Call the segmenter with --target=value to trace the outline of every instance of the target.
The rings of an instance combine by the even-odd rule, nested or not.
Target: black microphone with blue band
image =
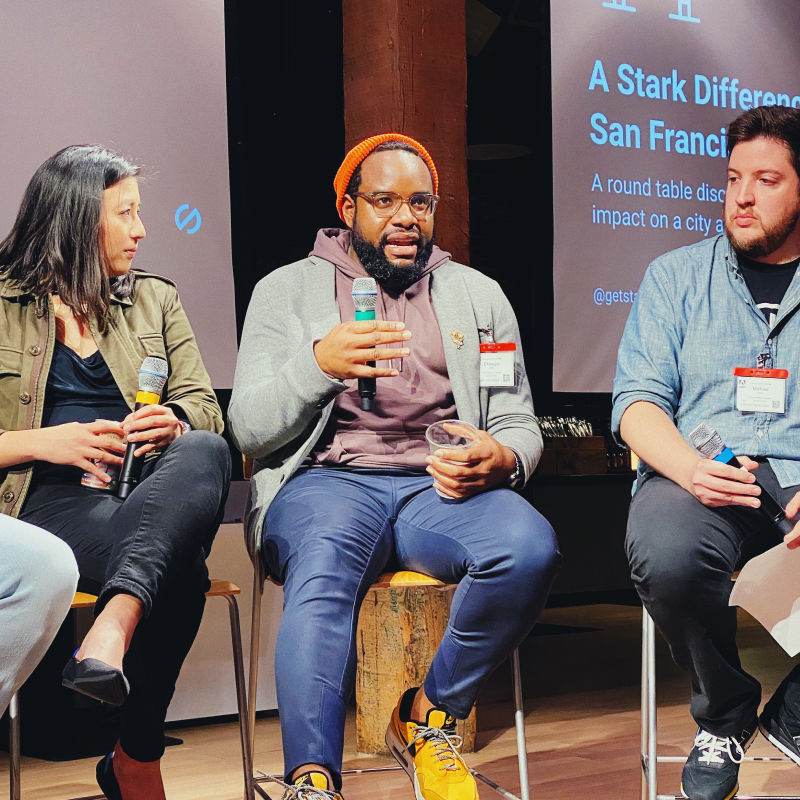
[[[733,452],[723,442],[718,432],[708,425],[701,423],[690,432],[689,437],[693,446],[704,456],[714,460],[741,469],[741,465]],[[759,499],[761,504],[759,510],[773,522],[783,534],[791,533],[795,524],[788,519],[783,508],[756,479],[755,484],[762,490]]]

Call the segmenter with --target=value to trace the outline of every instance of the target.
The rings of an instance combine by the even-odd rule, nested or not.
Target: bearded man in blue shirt
[[[675,661],[691,676],[691,712],[699,728],[681,777],[683,795],[694,800],[727,800],[737,793],[739,763],[758,729],[785,754],[800,765],[800,665],[791,672],[758,717],[761,685],[742,669],[736,644],[736,609],[728,606],[732,573],[751,556],[781,541],[782,532],[760,511],[760,483],[795,518],[800,510],[800,280],[800,111],[782,107],[758,107],[739,116],[728,129],[728,177],[724,208],[725,233],[663,255],[649,266],[625,328],[619,351],[612,422],[615,431],[642,459],[629,516],[626,545],[634,582],[644,605],[667,640]],[[701,422],[715,429],[740,460],[741,468],[700,456],[688,441],[690,432]],[[788,545],[800,545],[800,524],[784,537]]]

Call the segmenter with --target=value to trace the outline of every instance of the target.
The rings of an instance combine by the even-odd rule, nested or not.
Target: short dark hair
[[[767,137],[784,143],[790,150],[793,167],[800,179],[800,110],[783,106],[759,106],[740,115],[728,126],[727,141],[728,158],[737,144],[749,141],[759,137]]]
[[[368,154],[371,155],[377,152],[397,150],[401,150],[412,153],[421,159],[428,169],[430,174],[430,169],[422,154],[414,147],[409,143],[399,140],[394,140],[381,143]],[[355,169],[348,183],[345,194],[351,194],[358,191],[361,184],[361,175],[362,161]],[[432,173],[431,178],[435,184]]]
[[[35,172],[26,189],[14,224],[9,234],[0,244],[0,276],[15,281],[21,289],[38,297],[55,292],[77,317],[85,321],[94,318],[102,331],[105,327],[111,289],[102,245],[100,240],[102,196],[104,190],[129,177],[138,177],[140,169],[125,158],[99,145],[71,145],[59,151],[45,161]]]

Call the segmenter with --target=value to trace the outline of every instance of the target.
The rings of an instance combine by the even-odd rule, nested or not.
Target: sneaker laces
[[[735,763],[741,763],[744,757],[744,751],[738,740],[734,737],[718,737],[706,731],[699,729],[693,744],[702,752],[697,761],[708,765],[725,763],[722,755],[726,753],[731,761]]]
[[[279,777],[271,775],[264,775],[265,779],[278,784],[285,788],[282,800],[341,800],[341,794],[333,790],[328,790],[308,785],[304,785],[288,784]]]
[[[434,757],[442,763],[440,770],[457,771],[460,764],[465,769],[467,768],[457,750],[463,745],[463,738],[442,728],[417,725],[414,729],[412,737],[406,746],[408,750],[419,741],[426,742],[431,745]]]
[[[293,800],[320,800],[321,798],[325,800],[341,800],[341,795],[336,791],[323,789],[311,786],[301,786],[293,786],[290,788],[294,791]]]

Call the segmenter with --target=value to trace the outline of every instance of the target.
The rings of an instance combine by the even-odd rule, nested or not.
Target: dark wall
[[[226,0],[226,32],[228,59],[228,98],[233,258],[238,329],[240,333],[245,311],[255,283],[274,268],[307,256],[318,228],[338,225],[332,181],[344,151],[341,3],[337,0],[315,0],[314,4],[253,2],[249,0]]]
[[[552,363],[552,180],[550,94],[549,2],[520,3],[509,0],[483,0],[501,21],[482,48],[468,56],[468,102],[467,127],[470,198],[471,265],[499,281],[513,304],[520,326],[527,363],[538,409],[549,400]],[[481,23],[467,16],[468,31]],[[518,6],[525,5],[529,13],[521,17]]]
[[[496,14],[499,24],[481,49],[468,56],[468,116],[471,252],[471,265],[499,280],[514,305],[520,325],[528,370],[532,382],[537,414],[573,414],[587,418],[601,426],[606,425],[611,411],[609,394],[569,394],[552,392],[553,336],[553,265],[552,150],[549,0],[481,0],[482,4]],[[467,16],[468,41],[471,26],[481,26],[480,20]]]

